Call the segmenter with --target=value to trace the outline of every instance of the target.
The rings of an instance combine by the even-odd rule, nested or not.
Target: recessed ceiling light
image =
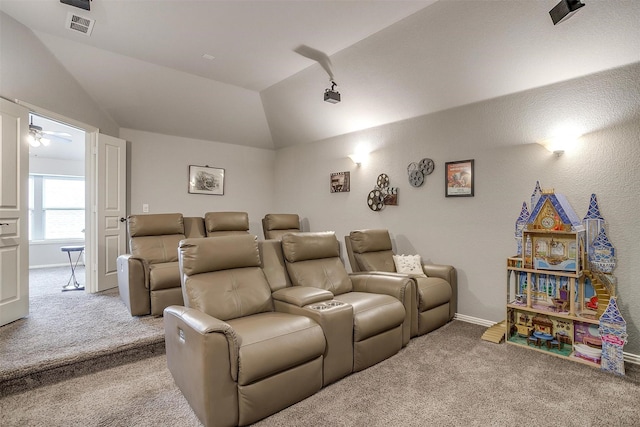
[[[216,58],[212,55],[208,54],[204,54],[203,53],[202,58],[209,60],[212,60]]]

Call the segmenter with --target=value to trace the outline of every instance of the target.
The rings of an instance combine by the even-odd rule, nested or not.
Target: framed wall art
[[[445,197],[474,197],[474,160],[472,159],[468,160],[449,162],[445,162]]]
[[[189,165],[189,179],[188,192],[194,194],[224,195],[224,169],[206,166]]]
[[[330,178],[330,193],[343,192],[350,192],[350,171],[343,172],[331,173]]]

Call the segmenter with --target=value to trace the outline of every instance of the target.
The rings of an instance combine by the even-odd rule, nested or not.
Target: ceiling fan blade
[[[300,45],[294,49],[294,53],[295,52],[305,57],[313,60],[319,63],[329,76],[330,79],[333,83],[334,77],[331,61],[328,55],[323,52],[305,45]]]
[[[47,131],[43,130],[42,132],[43,134],[59,136],[59,137],[70,138],[72,135],[66,132],[51,131]]]
[[[44,136],[48,139],[53,142],[53,141],[57,142],[66,143],[70,143],[71,141],[71,137],[68,138],[61,135],[52,134]]]

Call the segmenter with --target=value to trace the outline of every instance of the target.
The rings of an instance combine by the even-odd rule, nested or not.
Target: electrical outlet
[[[148,213],[149,211],[149,205],[145,203],[145,204],[142,205],[143,214],[144,213]]]

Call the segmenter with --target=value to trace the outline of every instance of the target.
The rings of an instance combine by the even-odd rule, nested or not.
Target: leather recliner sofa
[[[179,257],[185,306],[171,306],[165,309],[164,316],[167,363],[176,383],[199,418],[205,426],[224,426],[247,425],[272,414],[317,392],[323,386],[323,355],[326,349],[325,335],[321,326],[309,316],[275,312],[270,287],[260,265],[259,247],[255,236],[232,235],[215,238],[185,239],[180,244]],[[315,292],[323,299],[328,296]]]
[[[180,241],[186,238],[215,237],[233,234],[249,234],[248,214],[244,212],[207,212],[204,217],[185,217],[179,213],[131,215],[127,218],[127,227],[130,253],[121,255],[117,259],[117,273],[119,292],[121,297],[132,316],[153,315],[160,316],[168,305],[183,305],[183,301],[178,263],[178,246]]]
[[[400,277],[394,278],[368,274],[349,275],[340,257],[340,245],[333,232],[307,232],[305,233],[289,233],[282,236],[282,252],[287,272],[294,290],[298,287],[306,287],[317,288],[331,292],[334,300],[353,307],[353,372],[358,371],[371,366],[395,354],[409,341],[410,323],[404,304],[411,304],[413,291],[411,279]],[[273,295],[277,303],[286,301],[277,293]],[[407,324],[404,329],[405,319]]]
[[[246,425],[268,416],[316,392],[321,387],[391,356],[401,349],[404,340],[403,325],[407,318],[402,300],[413,296],[413,283],[409,278],[366,274],[349,277],[339,257],[339,245],[333,233],[299,233],[287,235],[289,260],[285,260],[284,242],[273,240],[258,241],[254,236],[228,236],[215,239],[186,239],[180,242],[179,261],[185,305],[165,308],[164,316],[168,366],[176,383],[200,420],[207,426]],[[287,263],[299,264],[288,271]],[[317,326],[321,332],[320,343]]]
[[[409,276],[415,283],[416,296],[412,316],[411,336],[413,337],[425,334],[442,326],[454,318],[457,308],[457,273],[454,267],[449,265],[429,264],[422,263],[422,269],[426,277],[414,275]],[[381,229],[353,230],[349,235],[345,236],[345,243],[350,264],[353,272],[366,272],[388,274],[397,274],[393,257],[393,251],[391,239],[388,230]]]

